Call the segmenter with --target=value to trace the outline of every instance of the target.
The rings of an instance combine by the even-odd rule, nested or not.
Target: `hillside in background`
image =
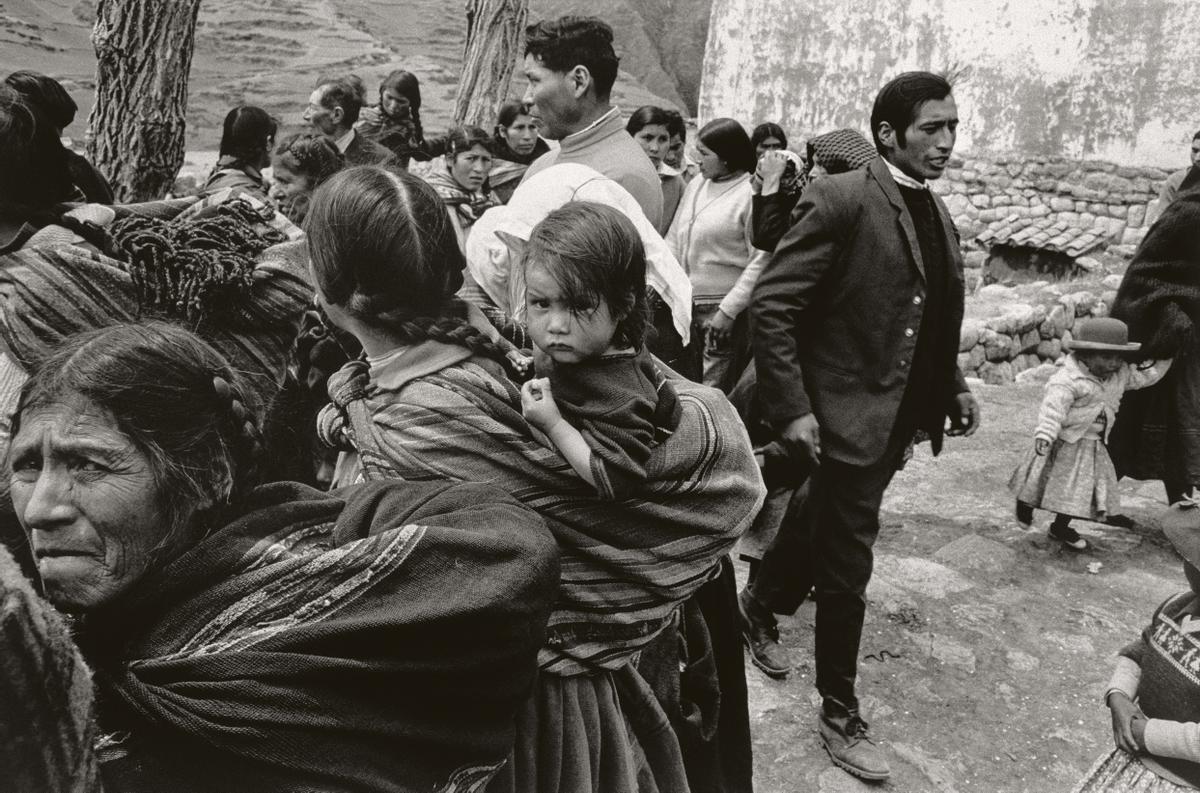
[[[447,128],[458,77],[465,26],[463,3],[433,0],[204,0],[201,7],[189,97],[189,148],[216,148],[225,111],[239,103],[258,104],[282,119],[286,126],[297,126],[312,85],[320,75],[354,71],[372,87],[391,69],[406,68],[422,78],[422,118],[427,130]],[[531,20],[571,13],[592,13],[613,24],[623,67],[613,97],[626,111],[648,102],[676,107],[690,115],[695,112],[711,0],[610,0],[600,3],[577,0],[531,0]],[[60,78],[82,107],[67,136],[82,137],[94,84],[95,57],[89,38],[95,7],[95,0],[0,0],[0,73],[29,68]],[[524,90],[524,79],[515,75],[512,90],[516,95]]]

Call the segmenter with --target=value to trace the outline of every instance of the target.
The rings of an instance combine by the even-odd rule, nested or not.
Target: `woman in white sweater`
[[[667,236],[667,243],[689,275],[693,288],[693,322],[702,332],[692,334],[703,342],[703,383],[729,392],[750,357],[746,310],[755,282],[771,253],[753,248],[751,241],[751,175],[755,166],[754,149],[744,128],[733,119],[721,118],[706,124],[698,134],[697,151],[699,155],[701,176],[688,183]]]

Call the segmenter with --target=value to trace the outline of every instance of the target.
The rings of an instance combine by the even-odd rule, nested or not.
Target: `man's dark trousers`
[[[816,650],[817,689],[823,697],[836,699],[848,708],[856,708],[855,686],[859,648],[865,613],[865,595],[873,566],[873,546],[879,531],[879,512],[883,496],[897,468],[898,454],[888,453],[881,462],[866,467],[849,465],[823,456],[809,483],[809,495],[797,514],[789,513],[765,554],[749,590],[754,600],[774,614],[793,614],[812,590],[817,603],[815,638]]]

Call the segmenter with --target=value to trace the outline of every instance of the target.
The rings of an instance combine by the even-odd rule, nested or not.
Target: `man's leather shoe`
[[[752,663],[770,677],[777,679],[784,679],[794,666],[786,650],[779,642],[778,624],[773,614],[759,604],[750,594],[748,590],[743,590],[738,596],[739,620],[744,640],[750,652]]]
[[[881,781],[890,778],[890,768],[881,750],[869,737],[867,724],[855,710],[843,711],[840,715],[837,708],[831,709],[826,707],[819,720],[819,733],[823,744],[835,765],[856,776],[869,781]]]

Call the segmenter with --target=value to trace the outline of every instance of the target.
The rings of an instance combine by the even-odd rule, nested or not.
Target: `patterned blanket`
[[[765,490],[744,427],[729,402],[718,391],[680,379],[671,381],[677,390],[682,413],[676,432],[655,448],[646,464],[647,477],[622,500],[601,500],[544,439],[538,439],[521,414],[519,390],[493,361],[473,356],[460,348],[429,341],[368,372],[365,362],[353,362],[329,379],[333,403],[322,418],[359,451],[366,477],[486,482],[496,484],[542,515],[558,541],[562,562],[562,583],[540,662],[544,671],[566,676],[622,666],[665,626],[677,606],[717,573],[716,564],[749,525],[762,502]],[[343,423],[326,421],[335,412]]]

